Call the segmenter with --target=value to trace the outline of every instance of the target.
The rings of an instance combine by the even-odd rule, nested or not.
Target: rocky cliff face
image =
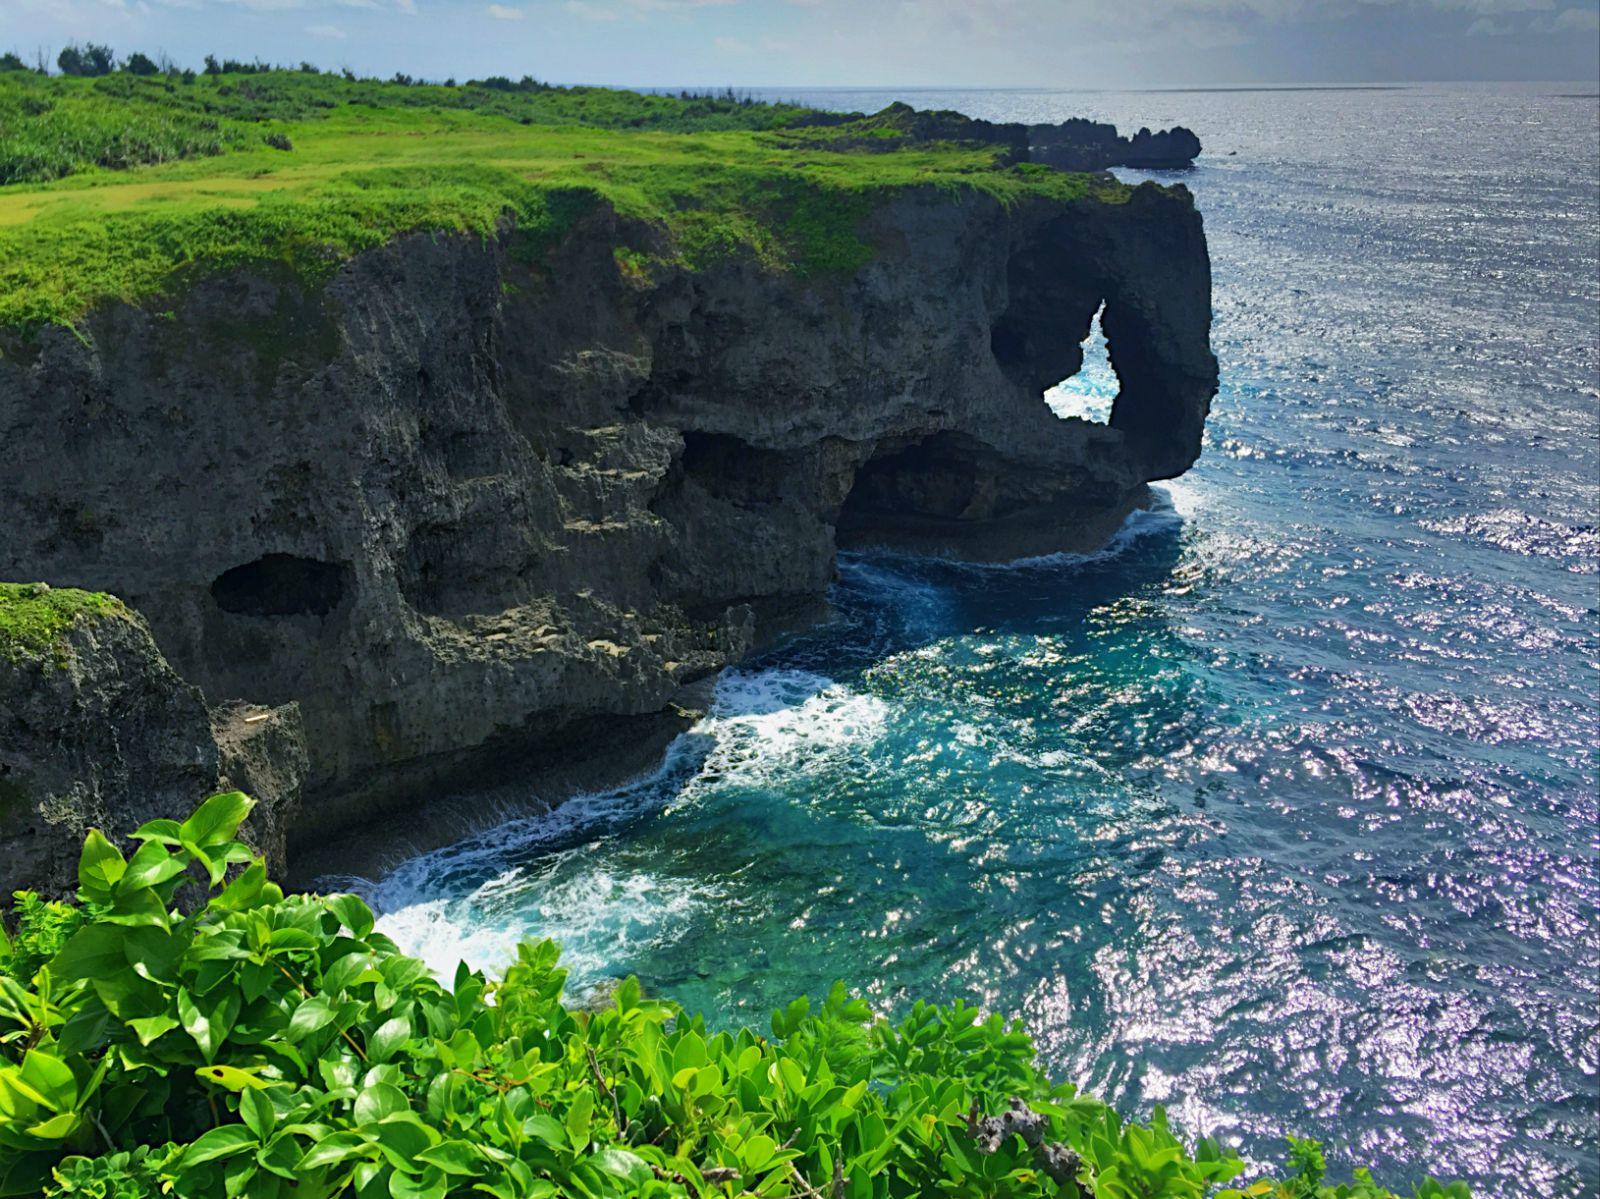
[[[982,194],[902,193],[868,220],[874,259],[850,278],[801,278],[735,262],[704,271],[631,269],[615,247],[650,236],[597,210],[540,266],[527,263],[516,242],[413,235],[352,261],[320,292],[254,272],[201,281],[169,313],[107,307],[86,322],[84,340],[54,329],[0,361],[0,575],[112,590],[145,614],[166,659],[209,700],[299,705],[311,757],[308,797],[290,833],[310,839],[422,795],[445,776],[603,750],[606,720],[665,711],[688,685],[743,655],[762,626],[814,606],[831,581],[839,545],[883,543],[1006,558],[1101,541],[1152,480],[1178,474],[1195,460],[1217,372],[1208,344],[1211,282],[1202,225],[1186,191],[1145,186],[1124,203],[1028,203],[1009,209]],[[1081,365],[1080,344],[1099,308],[1123,388],[1108,426],[1054,418],[1041,394]]]
[[[1095,171],[1121,166],[1152,170],[1188,169],[1203,149],[1197,136],[1183,125],[1156,132],[1143,127],[1131,137],[1121,136],[1114,125],[1077,118],[1051,124],[996,123],[970,117],[952,110],[919,110],[897,101],[875,114],[816,112],[797,120],[795,128],[831,128],[840,130],[834,144],[853,150],[888,152],[893,144],[874,140],[869,134],[891,129],[917,142],[967,142],[1004,147],[1008,163],[1033,162],[1065,171]]]
[[[247,789],[260,801],[243,833],[280,873],[285,867],[285,834],[295,815],[306,759],[298,712],[292,704],[275,709],[236,705],[210,711],[199,689],[182,680],[160,654],[142,617],[117,606],[78,617],[45,654],[0,654],[0,890],[35,889],[52,896],[74,891],[79,852],[90,827],[123,837],[151,818],[184,819],[206,795],[225,789]]]

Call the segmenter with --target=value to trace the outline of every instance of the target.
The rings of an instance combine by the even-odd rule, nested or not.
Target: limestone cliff
[[[829,129],[833,144],[855,151],[890,152],[895,144],[872,136],[889,130],[917,142],[967,142],[1004,147],[1007,162],[1032,162],[1065,171],[1097,171],[1119,166],[1152,170],[1190,169],[1203,148],[1194,131],[1182,126],[1156,132],[1143,127],[1130,137],[1120,135],[1115,125],[1078,118],[1046,124],[998,123],[969,117],[953,110],[919,110],[899,101],[874,114],[823,112],[808,113],[794,122],[794,129]]]
[[[166,311],[102,306],[74,334],[54,328],[0,358],[0,575],[111,590],[144,614],[167,661],[211,702],[298,703],[311,756],[306,800],[290,835],[310,839],[414,799],[451,774],[603,750],[605,720],[664,711],[686,686],[743,655],[761,626],[814,606],[832,580],[838,545],[886,542],[938,551],[1009,557],[1101,541],[1152,480],[1179,474],[1194,461],[1217,375],[1209,345],[1210,275],[1202,224],[1185,189],[1143,186],[1122,203],[1032,201],[1008,208],[980,193],[901,191],[866,221],[873,258],[850,277],[779,274],[738,259],[705,269],[636,265],[616,247],[652,236],[597,209],[547,256],[526,256],[515,237],[408,236],[350,261],[320,290],[259,271],[202,278]],[[1040,396],[1081,364],[1079,345],[1099,308],[1123,388],[1108,426],[1055,418]]]
[[[209,711],[200,691],[180,678],[159,653],[141,616],[113,601],[75,614],[43,647],[18,652],[13,642],[0,643],[0,890],[33,889],[60,896],[75,889],[78,858],[84,835],[92,827],[122,837],[154,818],[184,819],[204,796],[223,789],[246,789],[259,801],[244,834],[280,873],[285,867],[285,833],[295,814],[306,761],[298,713],[292,704],[276,709],[241,706]]]

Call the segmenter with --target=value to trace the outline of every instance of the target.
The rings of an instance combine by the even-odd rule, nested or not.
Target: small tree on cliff
[[[109,74],[116,66],[114,53],[110,47],[94,43],[87,43],[81,47],[71,43],[61,51],[57,59],[57,65],[63,74],[71,76],[101,76]]]

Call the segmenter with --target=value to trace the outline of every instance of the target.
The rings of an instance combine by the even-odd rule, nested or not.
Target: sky
[[[198,66],[204,55],[346,67],[365,75],[407,74],[436,80],[526,74],[551,82],[649,86],[822,87],[826,86],[1123,88],[1476,80],[1594,80],[1600,76],[1600,0],[0,0],[0,51],[13,48],[31,62],[41,49],[50,62],[68,41],[97,41]]]

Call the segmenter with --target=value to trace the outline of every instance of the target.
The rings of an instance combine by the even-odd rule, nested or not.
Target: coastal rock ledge
[[[194,743],[177,815],[220,775],[215,715],[236,701],[297,710],[310,760],[298,809],[285,805],[289,850],[402,808],[453,782],[611,753],[627,723],[692,706],[692,685],[743,656],[762,634],[817,612],[842,546],[884,545],[971,557],[1008,558],[1102,544],[1153,480],[1178,475],[1195,461],[1218,372],[1209,344],[1211,279],[1202,223],[1186,188],[1143,185],[1116,202],[1031,200],[1008,207],[980,192],[901,190],[865,218],[872,258],[852,274],[800,276],[733,259],[698,271],[620,252],[654,236],[599,206],[547,254],[525,255],[515,237],[407,236],[350,260],[319,288],[261,270],[202,277],[168,306],[102,305],[79,325],[6,345],[0,371],[0,578],[112,592],[141,614],[169,668],[167,725]],[[45,665],[11,688],[0,730],[0,769],[39,759],[46,692],[63,712],[58,738],[114,736],[129,653],[162,679],[132,625],[80,648],[109,670],[96,695]],[[1108,424],[1056,418],[1041,395],[1081,366],[1081,342],[1100,310],[1121,389]],[[301,791],[300,773],[258,761],[258,788]],[[124,832],[151,812],[132,800],[126,812],[94,812]],[[120,782],[126,795],[155,794],[170,770]],[[28,835],[29,819],[8,814],[0,843]]]

